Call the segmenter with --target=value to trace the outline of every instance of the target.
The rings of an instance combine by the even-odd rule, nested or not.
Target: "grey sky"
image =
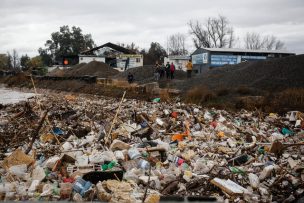
[[[209,17],[220,14],[226,16],[235,29],[237,36],[242,43],[245,33],[253,31],[264,34],[272,34],[284,41],[288,50],[299,54],[304,52],[304,0],[214,0],[121,0],[23,0],[0,0],[0,53],[10,51],[15,48],[20,54],[26,53],[33,57],[38,54],[37,49],[44,46],[45,41],[50,38],[51,33],[59,30],[62,25],[79,26],[85,34],[91,33],[96,44],[100,45],[107,42],[115,42],[129,43],[133,42],[141,48],[148,48],[150,43],[155,41],[160,43],[166,48],[166,38],[170,35],[178,32],[188,34],[187,22],[192,19],[197,19],[203,22]],[[187,44],[190,51],[194,50],[190,35],[188,36]],[[242,46],[241,42],[237,45]]]

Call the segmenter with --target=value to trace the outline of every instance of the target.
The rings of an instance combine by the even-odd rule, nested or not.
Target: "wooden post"
[[[119,104],[118,108],[113,120],[111,125],[110,128],[110,129],[107,135],[107,142],[110,136],[111,139],[111,144],[112,142],[112,137],[111,132],[114,125],[116,121],[118,114],[120,111],[121,106],[125,96],[126,92],[125,90],[124,93]]]

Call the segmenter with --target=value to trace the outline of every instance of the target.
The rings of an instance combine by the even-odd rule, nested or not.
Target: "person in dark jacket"
[[[134,77],[132,73],[130,72],[129,71],[127,78],[130,85],[134,80]]]
[[[174,66],[173,61],[170,66],[170,73],[171,79],[174,79],[175,65]]]
[[[165,66],[162,62],[160,68],[160,79],[164,77],[165,75]]]
[[[171,63],[167,62],[165,70],[166,74],[166,78],[169,79],[170,77],[170,64]]]
[[[160,67],[157,61],[154,68],[154,78],[157,82],[159,80],[160,74]]]

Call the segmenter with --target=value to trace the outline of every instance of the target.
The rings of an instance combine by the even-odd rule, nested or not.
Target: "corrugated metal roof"
[[[94,51],[102,48],[107,47],[111,48],[117,51],[121,52],[125,54],[135,54],[137,53],[121,46],[120,46],[109,42],[105,44],[91,49],[89,50],[84,51],[79,54],[81,54],[85,55],[86,54],[90,54]]]
[[[190,56],[182,55],[183,56],[179,55],[172,55],[168,56],[169,59],[173,59],[184,60],[189,60],[190,58]]]
[[[248,49],[232,48],[200,48],[203,49],[214,52],[239,52],[256,53],[276,53],[281,54],[279,53],[284,54],[294,54],[294,53],[286,51],[287,50],[254,50]]]

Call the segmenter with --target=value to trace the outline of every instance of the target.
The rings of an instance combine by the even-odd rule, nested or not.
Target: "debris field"
[[[56,201],[60,200],[83,201],[134,202],[158,202],[164,200],[205,200],[221,202],[286,202],[303,201],[304,193],[304,117],[303,113],[295,111],[280,115],[274,113],[268,114],[258,111],[251,111],[228,112],[224,110],[202,108],[201,106],[186,104],[177,101],[173,103],[162,102],[157,98],[150,102],[126,99],[112,98],[90,95],[55,94],[51,93],[30,98],[26,102],[0,106],[0,200],[29,200]]]

